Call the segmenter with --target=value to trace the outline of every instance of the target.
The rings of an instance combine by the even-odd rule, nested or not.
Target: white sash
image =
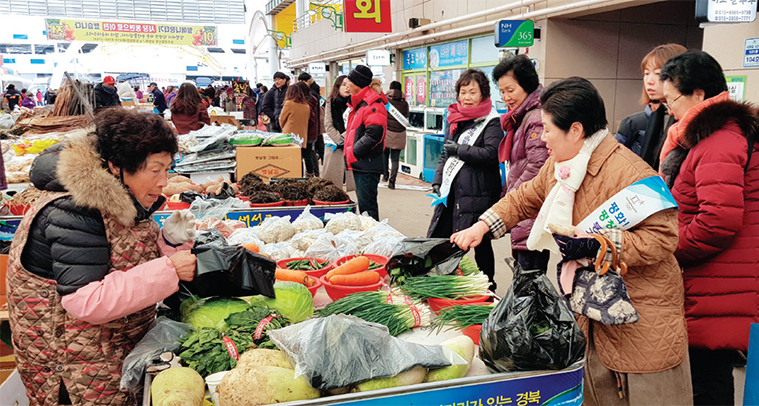
[[[441,184],[439,197],[434,194],[427,195],[434,198],[432,206],[442,203],[447,206],[447,199],[451,189],[452,184],[458,173],[465,164],[458,156],[453,156],[447,158],[443,171],[443,179]],[[478,120],[477,124],[459,137],[459,144],[472,146],[479,138],[487,124],[494,119],[500,119],[500,116],[494,108],[487,116]]]
[[[394,107],[391,103],[387,103],[386,106],[388,113],[392,115],[398,122],[399,123],[406,128],[410,127],[410,123],[408,121],[398,109]]]

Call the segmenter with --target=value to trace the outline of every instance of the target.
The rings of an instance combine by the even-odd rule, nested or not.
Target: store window
[[[471,41],[471,59],[470,63],[473,65],[485,63],[498,63],[498,53],[499,49],[494,45],[494,36],[489,36],[473,38]]]
[[[430,72],[429,91],[429,107],[445,107],[457,102],[457,96],[455,90],[455,86],[457,81],[465,69],[451,69],[453,70],[435,71]]]

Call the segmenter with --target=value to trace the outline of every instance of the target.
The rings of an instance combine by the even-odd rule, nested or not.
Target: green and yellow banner
[[[217,28],[213,26],[180,25],[125,22],[92,21],[80,20],[55,19],[46,19],[46,27],[47,37],[52,40],[63,41],[79,41],[171,45],[216,46],[218,42],[217,37]]]

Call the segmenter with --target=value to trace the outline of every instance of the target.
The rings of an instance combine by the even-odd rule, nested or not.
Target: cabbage
[[[209,327],[223,332],[226,328],[226,323],[223,321],[231,314],[245,311],[249,306],[247,302],[243,300],[235,298],[223,298],[214,297],[206,299],[199,300],[192,298],[187,299],[182,305],[186,311],[183,310],[182,321],[190,324],[195,328]],[[195,300],[187,306],[184,306],[186,301]]]
[[[247,297],[251,305],[264,304],[277,310],[293,324],[300,322],[312,316],[314,312],[313,298],[307,288],[302,284],[296,282],[282,281],[278,281],[274,283],[275,299],[268,298],[261,295]]]

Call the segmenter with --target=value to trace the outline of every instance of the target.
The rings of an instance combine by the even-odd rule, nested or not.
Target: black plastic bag
[[[191,252],[197,256],[196,273],[193,281],[184,283],[190,292],[200,297],[218,296],[225,297],[232,297],[256,295],[263,295],[275,299],[274,289],[276,262],[269,258],[253,252],[240,246],[219,246],[208,244],[195,246]]]
[[[220,231],[215,228],[199,231],[194,242],[194,247],[198,247],[204,245],[212,245],[221,247],[228,246],[226,239]]]
[[[517,262],[513,268],[514,278],[510,288],[504,297],[496,306],[482,327],[480,339],[480,357],[491,372],[504,372],[526,370],[557,370],[565,368],[584,357],[586,340],[573,315],[548,278],[544,270],[523,270]]]
[[[216,194],[209,193],[204,197],[207,199],[212,199],[223,200],[229,198],[234,198],[236,195],[231,185],[226,182],[222,184],[221,190]]]
[[[194,202],[196,197],[204,198],[204,195],[194,191],[186,191],[180,193],[180,200],[182,203],[191,204]]]
[[[406,277],[420,276],[425,275],[432,270],[438,275],[445,275],[454,273],[457,269],[461,260],[466,252],[446,238],[408,238],[401,241],[398,248],[393,256],[388,260],[387,266],[387,270],[400,269]]]

